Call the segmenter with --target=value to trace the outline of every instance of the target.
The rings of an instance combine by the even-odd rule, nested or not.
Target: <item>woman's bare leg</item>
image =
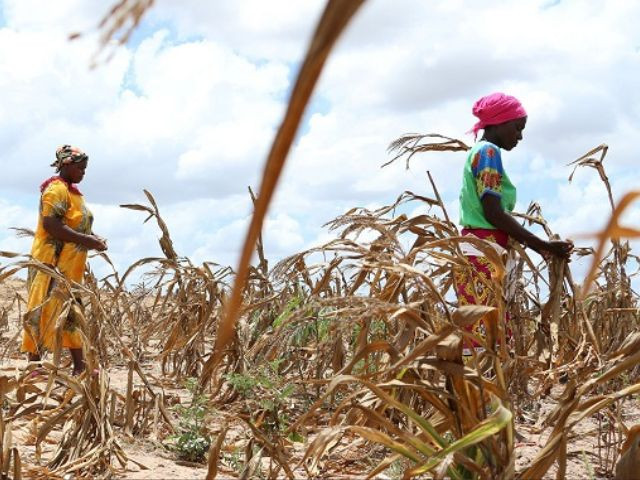
[[[86,367],[83,355],[83,351],[82,348],[74,348],[70,349],[73,365],[73,375],[78,375],[84,371]]]
[[[31,362],[39,362],[41,359],[40,355],[37,353],[33,353],[29,352],[28,355],[28,361]]]

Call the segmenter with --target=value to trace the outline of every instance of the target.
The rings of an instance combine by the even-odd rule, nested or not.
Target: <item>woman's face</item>
[[[526,125],[527,117],[525,117],[514,120],[495,126],[495,133],[500,142],[500,147],[508,151],[513,149],[523,137],[522,133]]]
[[[84,177],[88,162],[86,159],[81,161],[63,165],[60,171],[60,175],[64,178],[68,180],[72,183],[80,183]]]

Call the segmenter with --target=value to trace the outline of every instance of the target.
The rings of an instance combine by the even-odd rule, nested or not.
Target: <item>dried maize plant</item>
[[[103,472],[108,469],[113,455],[126,459],[115,439],[105,412],[103,399],[107,391],[104,374],[97,377],[85,374],[84,381],[72,378],[60,372],[62,328],[68,316],[73,315],[81,332],[88,332],[86,318],[77,306],[75,299],[81,294],[86,295],[91,293],[79,285],[72,285],[57,270],[32,259],[25,259],[0,267],[0,282],[25,268],[43,271],[56,281],[56,294],[66,298],[56,316],[56,341],[51,362],[42,362],[48,376],[47,386],[43,389],[32,384],[31,379],[40,375],[32,366],[16,381],[6,380],[12,386],[16,396],[13,402],[8,395],[10,389],[5,390],[4,399],[9,405],[9,417],[12,422],[32,416],[36,450],[53,428],[63,428],[60,448],[48,461],[49,468],[68,468],[73,472],[76,466],[95,473]],[[99,365],[85,335],[85,356],[88,370],[92,371]]]
[[[111,420],[108,381],[105,372],[96,376],[86,375],[84,381],[78,381],[51,368],[49,386],[54,382],[62,385],[62,400],[53,412],[39,422],[43,424],[38,430],[36,448],[54,427],[62,422],[63,427],[57,448],[48,463],[54,474],[62,475],[77,471],[87,474],[110,476],[113,472],[112,461],[117,460],[121,467],[126,467],[127,458],[116,437]]]
[[[295,84],[285,117],[272,145],[257,197],[251,192],[255,208],[230,297],[223,302],[232,270],[205,263],[201,268],[178,256],[152,195],[145,192],[151,205],[124,205],[155,218],[162,233],[160,244],[164,257],[139,259],[120,278],[115,272],[100,284],[89,276],[85,287],[60,283],[69,292],[80,291],[90,305],[84,318],[88,365],[106,364],[109,354],[123,355],[129,366],[126,394],[109,390],[105,374],[74,379],[59,372],[60,349],[45,366],[50,377],[44,389],[29,380],[30,370],[16,377],[0,377],[8,411],[2,411],[2,474],[20,476],[20,457],[11,445],[11,424],[28,419],[34,442],[48,461],[46,470],[29,474],[59,476],[64,472],[109,476],[125,459],[114,434],[114,424],[129,435],[162,435],[163,428],[172,429],[164,396],[154,391],[139,364],[150,350],[162,359],[163,373],[179,378],[199,373],[202,387],[215,386],[210,393],[225,421],[210,449],[208,478],[215,477],[233,422],[247,426],[242,477],[315,476],[334,473],[374,476],[400,463],[405,478],[428,475],[438,478],[543,478],[554,467],[557,478],[565,477],[569,441],[575,439],[575,427],[590,417],[598,418],[604,444],[600,466],[602,475],[612,476],[616,443],[626,429],[619,402],[640,391],[635,375],[640,359],[640,335],[636,327],[636,299],[626,270],[635,259],[620,238],[640,236],[640,231],[619,225],[618,218],[640,194],[632,191],[615,206],[602,164],[607,146],[592,150],[574,163],[596,168],[607,187],[613,214],[594,251],[580,250],[594,260],[581,290],[574,284],[569,265],[554,260],[536,265],[517,245],[515,295],[507,300],[501,294],[506,274],[505,261],[485,241],[459,237],[434,187],[434,199],[406,192],[393,205],[373,211],[355,208],[328,224],[338,235],[332,242],[285,259],[270,270],[262,249],[261,226],[307,102],[334,43],[363,1],[328,1]],[[471,268],[458,246],[468,241],[484,253],[496,271],[486,286],[498,299],[494,307],[455,305],[451,273]],[[525,402],[556,395],[557,406],[533,427],[546,433],[544,445],[528,465],[516,472],[514,413],[531,410]],[[121,0],[102,21],[103,47],[122,30],[124,42],[153,2],[149,0]],[[430,151],[464,151],[470,147],[448,136],[411,134],[391,144],[397,160]],[[129,291],[125,280],[143,265],[154,265],[151,284]],[[29,265],[60,277],[56,271],[28,259],[0,268],[0,282]],[[412,200],[429,205],[428,213],[410,218],[394,212]],[[463,362],[462,341],[474,339],[486,348]],[[539,225],[551,236],[538,207],[533,205],[521,218]],[[509,353],[505,312],[512,314],[515,354]],[[487,339],[476,338],[463,327],[483,321]],[[307,444],[303,459],[297,457],[291,443],[303,439]],[[55,433],[60,447],[47,452],[42,444]],[[69,300],[59,318],[57,328],[75,305]],[[254,248],[258,250],[259,266],[249,265]],[[114,337],[112,345],[101,328]],[[430,210],[439,207],[443,219]],[[123,340],[120,334],[135,331]]]
[[[627,272],[630,261],[634,261],[638,264],[637,257],[631,254],[629,242],[612,237],[610,250],[605,255],[598,267],[600,271],[600,275],[596,281],[592,292],[586,297],[588,317],[591,321],[595,333],[600,343],[599,347],[602,352],[610,352],[618,348],[631,332],[636,330],[638,317],[637,296],[631,289],[631,276]],[[603,144],[593,149],[568,165],[574,165],[574,169],[569,177],[570,182],[579,167],[589,167],[596,170],[606,189],[612,212],[616,211],[610,184],[603,165],[609,146]]]
[[[383,445],[394,451],[369,473],[374,476],[402,456],[415,464],[409,470],[413,476],[438,469],[457,478],[465,471],[497,475],[514,466],[512,452],[508,447],[513,438],[504,374],[500,362],[494,361],[502,355],[496,348],[498,338],[505,335],[496,308],[473,306],[452,310],[446,297],[451,285],[451,262],[460,268],[467,268],[465,260],[454,257],[461,239],[452,224],[433,215],[386,217],[406,201],[420,201],[443,208],[441,202],[407,192],[393,205],[372,212],[364,209],[354,209],[329,224],[330,228],[341,230],[337,240],[284,261],[274,268],[273,275],[290,283],[294,275],[304,293],[294,311],[277,326],[263,349],[270,357],[282,359],[282,365],[297,363],[302,383],[318,387],[304,392],[313,405],[288,428],[290,432],[312,428],[314,424],[328,426],[310,445],[307,454],[310,460],[304,463],[308,475],[323,474],[323,454],[338,443],[353,441],[354,435]],[[472,335],[459,328],[475,321],[485,321],[488,329],[487,351],[463,365],[461,337]],[[303,259],[320,255],[324,262],[305,269]],[[496,376],[487,378],[480,373],[484,370],[497,372]],[[479,239],[478,247],[490,253],[487,243]],[[499,271],[503,260],[492,255]],[[300,352],[302,347],[308,352],[303,358]]]
[[[130,437],[141,437],[150,438],[155,441],[165,438],[167,434],[175,431],[172,418],[168,411],[168,407],[179,403],[179,399],[173,395],[165,396],[164,392],[154,392],[146,378],[140,375],[137,367],[139,364],[132,359],[128,364],[127,385],[124,394],[114,390],[110,390],[110,406],[109,413],[111,417],[111,423],[115,426],[121,428],[124,434]],[[136,382],[136,374],[143,383]]]
[[[11,312],[17,312],[16,319],[22,318],[23,307],[27,306],[23,295],[24,281],[16,279],[6,279],[8,280],[0,283],[0,332],[6,332],[9,336],[0,335],[0,361],[4,360],[16,349],[20,339],[20,330],[14,331],[19,324],[21,327],[21,322],[15,320],[11,320]],[[0,252],[0,257],[5,257],[10,256],[14,258],[19,255],[6,252]]]
[[[169,332],[162,347],[161,353],[163,373],[169,372],[179,378],[198,376],[205,356],[210,350],[210,343],[216,332],[217,320],[227,286],[226,279],[232,273],[230,269],[206,263],[201,267],[197,267],[186,261],[175,269],[173,278],[156,286],[160,289],[166,289],[166,294],[153,305],[151,310],[152,320],[145,329],[147,338],[162,331]],[[170,269],[166,267],[160,276],[165,276]]]
[[[86,300],[83,308],[86,318],[86,329],[85,334],[88,340],[87,346],[97,358],[100,365],[107,367],[115,360],[122,360],[117,358],[121,350],[119,341],[114,337],[113,332],[118,331],[118,338],[125,338],[128,331],[127,326],[123,321],[126,317],[126,309],[121,306],[126,302],[125,298],[129,296],[128,292],[123,292],[114,287],[112,283],[115,279],[115,285],[119,284],[119,276],[107,253],[92,254],[90,258],[99,258],[103,260],[113,269],[113,273],[102,279],[97,279],[92,271],[89,261],[86,266],[83,285],[86,290],[91,292],[90,296],[85,296]]]
[[[26,446],[33,446],[35,450],[35,460],[41,467],[28,466],[24,474],[30,478],[60,478],[71,473],[94,478],[112,477],[116,470],[116,464],[123,468],[129,462],[120,445],[114,427],[123,425],[117,422],[116,411],[119,407],[115,394],[109,389],[107,376],[103,373],[77,378],[64,374],[49,362],[43,362],[42,368],[46,373],[40,372],[30,365],[21,375],[0,377],[4,394],[3,399],[8,420],[21,432],[21,451]],[[45,375],[48,380],[43,384],[42,379]]]
[[[144,190],[151,205],[127,204],[120,207],[147,212],[149,215],[145,222],[154,217],[162,233],[159,243],[165,258],[146,257],[137,261],[127,269],[116,287],[118,296],[125,290],[125,281],[134,270],[150,263],[156,267],[145,275],[145,279],[151,281],[151,285],[140,290],[139,295],[129,295],[124,307],[131,331],[140,332],[135,340],[137,354],[147,347],[159,350],[163,373],[172,375],[180,381],[187,377],[197,376],[201,373],[203,359],[209,352],[208,344],[215,335],[219,313],[227,287],[227,279],[233,273],[230,268],[207,262],[200,267],[193,265],[188,258],[180,257],[175,252],[168,228],[161,216],[152,194]]]
[[[590,416],[612,420],[605,426],[608,440],[619,441],[621,435],[615,430],[626,429],[619,413],[620,400],[632,394],[640,387],[632,374],[637,368],[638,359],[633,355],[637,332],[635,319],[637,294],[631,290],[629,277],[626,273],[629,260],[636,260],[628,253],[628,245],[619,243],[618,238],[638,236],[638,231],[619,225],[617,220],[622,212],[639,194],[633,192],[622,199],[606,229],[599,234],[600,242],[587,283],[595,279],[596,287],[583,297],[574,283],[568,265],[553,259],[544,267],[534,266],[524,252],[520,252],[518,289],[520,293],[508,307],[517,320],[525,316],[535,320],[535,329],[519,323],[516,333],[516,360],[526,360],[526,378],[538,379],[529,387],[537,387],[529,397],[535,398],[548,394],[552,385],[562,377],[569,382],[556,410],[541,423],[542,428],[552,428],[547,446],[542,450],[528,468],[519,473],[524,478],[540,478],[556,462],[558,479],[566,473],[567,441],[577,423]],[[580,158],[590,166],[597,168],[611,198],[611,192],[601,162],[592,159],[593,153],[607,149],[601,146]],[[529,221],[539,223],[551,238],[552,234],[540,214],[538,207],[534,205],[526,214],[520,216]],[[631,319],[616,318],[621,322],[614,329],[606,315],[627,314]],[[599,464],[603,473],[612,474],[614,461],[609,459]],[[611,253],[601,260],[607,238],[614,238]],[[414,135],[396,143],[401,146],[413,141],[410,147],[420,147]],[[545,301],[541,301],[539,279],[546,283],[547,297]],[[588,249],[579,249],[578,254],[592,254]],[[425,145],[421,151],[440,150]],[[506,360],[504,367],[507,372],[510,360]],[[409,147],[404,154],[413,152]],[[544,272],[549,280],[543,279]]]
[[[513,294],[507,306],[510,317],[510,325],[513,329],[513,338],[514,358],[511,360],[514,384],[512,390],[518,415],[525,416],[533,414],[531,409],[539,396],[548,394],[553,384],[566,377],[578,343],[575,339],[582,338],[580,325],[571,319],[578,318],[574,297],[576,292],[570,269],[566,261],[554,258],[535,264],[527,253],[517,242],[513,242],[511,256],[515,261],[515,266],[509,273],[511,281],[507,283],[507,288],[513,288]],[[541,206],[533,202],[524,214],[515,212],[514,216],[523,219],[528,226],[538,225],[550,240],[560,238],[553,233],[543,216]],[[531,378],[536,379],[533,392],[529,392]],[[526,405],[528,412],[519,409],[520,404]],[[542,292],[546,292],[545,299]]]
[[[269,273],[269,263],[265,256],[262,232],[259,232],[256,242],[256,252],[258,259],[258,264],[249,266],[247,281],[244,293],[244,303],[249,305],[246,311],[251,313],[240,319],[238,334],[240,343],[247,348],[251,348],[259,337],[269,328],[280,311],[295,292],[288,288],[281,288],[277,292],[272,284]],[[249,193],[254,206],[257,199],[253,191],[249,186]]]
[[[12,420],[5,420],[5,408],[0,409],[0,478],[5,479],[20,480],[22,477],[22,463],[19,449],[13,445],[13,439]],[[2,375],[0,378],[0,398],[4,406],[6,403],[6,397],[17,385],[16,380]]]
[[[58,270],[27,257],[0,267],[0,283],[26,268],[43,271],[55,280],[57,290],[53,293],[66,298],[55,318],[56,343],[50,361],[45,358],[40,369],[34,364],[14,377],[6,376],[0,380],[8,425],[20,425],[20,430],[31,432],[22,445],[33,445],[38,463],[44,461],[46,467],[29,470],[28,475],[56,478],[74,472],[95,477],[110,476],[114,473],[114,461],[122,467],[126,466],[127,458],[118,442],[114,427],[118,411],[144,407],[146,393],[152,397],[155,410],[163,414],[152,424],[155,430],[171,428],[171,420],[166,411],[163,396],[156,394],[131,352],[118,336],[118,331],[103,308],[103,303],[96,295],[97,287],[91,282],[87,285],[71,284]],[[100,322],[143,382],[147,391],[140,400],[130,390],[126,398],[109,389],[109,382],[104,368],[106,364],[100,361],[99,350],[92,342],[91,322]],[[64,323],[71,314],[83,335],[84,352],[88,372],[80,377],[71,377],[61,370],[61,336]],[[93,305],[95,310],[78,308],[77,298],[82,298],[85,305]],[[7,453],[4,457],[6,466],[11,458]],[[108,349],[104,355],[114,354],[113,349]],[[52,443],[58,446],[53,450],[47,446]]]

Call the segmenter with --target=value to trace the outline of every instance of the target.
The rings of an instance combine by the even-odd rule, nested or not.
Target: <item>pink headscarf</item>
[[[476,137],[479,130],[491,125],[496,125],[528,116],[521,103],[514,97],[500,92],[496,92],[481,98],[475,102],[472,112],[479,120],[473,127],[471,131]]]

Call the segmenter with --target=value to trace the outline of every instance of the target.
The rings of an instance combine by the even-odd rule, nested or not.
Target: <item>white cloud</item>
[[[28,209],[13,203],[9,200],[0,198],[0,211],[2,211],[2,215],[0,215],[0,250],[17,253],[27,253],[30,251],[31,239],[28,237],[18,237],[15,231],[9,229],[15,228],[28,227],[35,229],[30,223],[37,221],[37,208]]]
[[[300,230],[300,225],[298,221],[287,214],[281,213],[266,219],[263,235],[267,251],[274,251],[279,256],[286,256],[301,249],[304,244],[304,239]]]
[[[151,11],[149,23],[162,25],[170,22],[180,38],[189,39],[195,36],[205,37],[217,42],[223,42],[246,57],[254,59],[270,59],[290,61],[297,61],[305,50],[313,28],[322,10],[323,2],[319,0],[307,0],[303,2],[293,2],[285,0],[274,0],[267,2],[259,0],[245,0],[241,2],[211,2],[207,0],[189,0],[188,5],[170,0],[161,0],[155,9]]]
[[[58,0],[53,4],[39,0],[20,0],[3,2],[3,11],[5,19],[11,27],[24,32],[32,32],[53,31],[65,34],[73,32],[84,32],[97,25],[109,6],[103,2],[85,2],[81,0]]]

